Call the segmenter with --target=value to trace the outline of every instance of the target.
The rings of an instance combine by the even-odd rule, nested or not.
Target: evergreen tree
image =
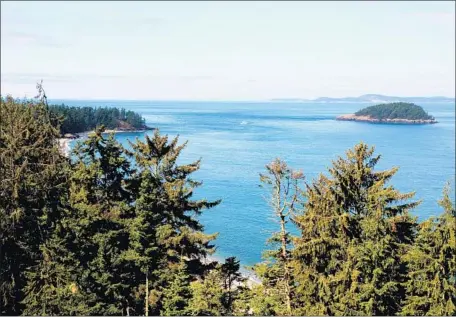
[[[396,168],[385,171],[373,171],[381,156],[373,156],[374,149],[362,143],[347,152],[347,158],[338,158],[329,170],[332,178],[322,176],[315,182],[307,187],[305,208],[303,213],[293,219],[301,231],[301,237],[295,240],[294,263],[296,276],[299,314],[332,314],[392,315],[398,312],[404,291],[402,285],[406,277],[405,268],[399,260],[414,238],[415,221],[407,212],[418,204],[418,202],[398,203],[413,197],[414,193],[402,194],[393,187],[385,185],[396,172]]]
[[[136,218],[132,227],[137,232],[131,237],[137,237],[132,240],[130,249],[134,251],[137,266],[142,275],[139,279],[144,282],[138,287],[142,289],[144,284],[149,284],[144,289],[145,304],[144,311],[148,305],[149,290],[153,290],[159,299],[166,285],[165,272],[172,263],[179,263],[183,260],[187,261],[187,268],[190,274],[202,274],[206,269],[200,258],[213,253],[214,247],[211,243],[215,238],[217,234],[204,234],[202,224],[194,217],[201,214],[203,210],[216,206],[221,201],[192,200],[194,190],[203,183],[191,180],[191,174],[198,170],[200,166],[200,160],[186,165],[178,165],[177,160],[186,143],[178,145],[178,137],[168,142],[168,136],[162,136],[157,129],[152,138],[146,136],[144,142],[137,139],[135,143],[131,144],[133,150],[128,153],[135,161],[137,169],[133,177],[136,196],[134,205]],[[155,303],[153,313],[159,313],[161,302]]]
[[[349,277],[347,248],[349,233],[349,220],[345,214],[337,212],[336,204],[331,196],[329,179],[321,175],[311,185],[307,185],[305,208],[302,214],[297,215],[293,220],[301,231],[301,236],[294,241],[293,260],[294,276],[296,284],[295,312],[300,315],[331,315],[335,314],[330,307],[343,295],[346,290],[337,286],[346,284]]]
[[[43,258],[37,265],[30,267],[27,271],[27,279],[28,283],[24,289],[26,296],[23,302],[25,308],[22,314],[29,315],[41,315],[45,316],[54,315],[65,315],[72,316],[87,315],[93,313],[93,308],[87,303],[95,303],[96,299],[80,286],[79,282],[79,278],[83,273],[75,259],[68,257],[61,258],[69,252],[64,248],[58,248],[50,241],[46,241],[55,248],[49,249],[42,247]]]
[[[401,311],[401,315],[422,315],[445,316],[456,316],[456,214],[454,202],[452,202],[449,195],[450,191],[449,184],[444,188],[443,197],[438,203],[444,208],[443,214],[436,218],[431,218],[421,223],[416,241],[404,258],[408,266],[408,280],[406,284],[407,296]]]
[[[181,152],[185,147],[187,143],[178,146],[178,137],[169,142],[167,136],[160,136],[159,131],[155,130],[153,138],[146,137],[145,143],[139,140],[132,144],[133,151],[128,153],[134,158],[139,170],[135,175],[135,180],[139,185],[139,192],[137,202],[137,212],[145,213],[152,223],[160,223],[159,227],[155,229],[161,246],[168,248],[167,252],[169,259],[175,263],[180,262],[180,255],[189,258],[202,257],[213,252],[214,246],[210,243],[215,239],[216,234],[208,235],[203,233],[203,225],[193,216],[199,216],[203,210],[217,206],[221,201],[192,200],[193,193],[202,183],[191,179],[190,175],[200,168],[200,160],[186,165],[178,165],[176,162]]]
[[[25,297],[23,302],[25,308],[23,313],[27,315],[87,315],[99,312],[100,307],[97,303],[97,296],[86,289],[81,283],[82,277],[86,272],[81,265],[80,246],[74,226],[79,215],[74,210],[68,206],[68,194],[66,190],[60,197],[60,202],[62,206],[59,210],[59,216],[52,225],[50,234],[40,247],[41,256],[37,264],[31,266],[26,270],[27,284],[24,289]]]
[[[134,282],[132,278],[133,273],[123,262],[125,255],[129,250],[129,233],[127,229],[127,224],[134,216],[132,202],[131,181],[130,177],[132,173],[128,159],[124,155],[124,151],[121,145],[116,142],[112,133],[107,140],[102,136],[103,126],[88,137],[86,141],[75,148],[74,153],[77,158],[70,181],[69,205],[75,211],[71,229],[76,239],[75,246],[78,250],[79,260],[84,269],[81,284],[96,294],[96,304],[99,308],[99,313],[110,315],[126,314],[133,301],[131,289]]]
[[[60,194],[65,188],[65,168],[67,161],[60,155],[56,139],[59,135],[57,126],[58,122],[49,114],[44,97],[37,100],[15,100],[8,95],[7,98],[1,97],[0,112],[0,231],[0,314],[14,315],[22,313],[22,307],[20,303],[24,297],[24,289],[26,282],[25,270],[29,267],[35,265],[42,255],[39,248],[47,238],[51,231],[51,225],[58,216]]]
[[[231,314],[233,310],[233,303],[237,298],[240,292],[242,292],[243,288],[241,285],[244,281],[244,279],[239,271],[240,267],[240,261],[235,259],[237,257],[227,257],[224,263],[220,265],[220,271],[223,282],[223,286],[224,292],[222,300],[227,314]]]
[[[202,281],[197,280],[191,283],[192,297],[189,303],[189,310],[191,315],[202,316],[220,316],[226,314],[226,309],[223,303],[225,292],[223,286],[223,280],[219,270],[211,270]]]
[[[404,290],[402,284],[406,278],[405,268],[400,259],[415,238],[416,220],[407,212],[417,206],[420,202],[409,202],[414,196],[414,192],[408,193],[401,193],[391,185],[385,185],[397,171],[397,168],[384,171],[374,171],[375,165],[379,162],[380,156],[374,156],[374,149],[360,142],[353,150],[347,152],[347,161],[339,158],[329,170],[335,181],[332,191],[342,210],[351,214],[352,220],[351,231],[355,233],[354,239],[350,241],[349,251],[353,251],[354,258],[350,259],[349,264],[354,259],[355,264],[352,268],[352,281],[351,290],[341,298],[341,305],[335,309],[343,313],[373,315],[393,315],[399,311],[401,302],[404,296]],[[352,252],[347,254],[352,257]]]
[[[173,277],[170,283],[163,291],[163,307],[161,311],[161,315],[166,316],[178,316],[189,315],[189,311],[188,306],[191,296],[190,281],[190,277],[187,272],[185,262],[182,261],[179,265],[176,273],[173,274]]]

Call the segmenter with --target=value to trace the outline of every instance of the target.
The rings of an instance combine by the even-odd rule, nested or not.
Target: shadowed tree
[[[59,123],[51,118],[47,110],[45,99],[37,100],[15,100],[8,95],[7,98],[1,97],[0,112],[0,242],[0,314],[14,315],[21,313],[23,307],[20,303],[24,296],[24,289],[26,282],[25,273],[28,267],[35,265],[43,255],[39,248],[47,238],[57,218],[60,207],[59,196],[65,189],[65,173],[67,162],[65,158],[60,155],[57,142],[58,130],[55,125]]]
[[[25,308],[23,312],[24,315],[41,315],[45,316],[54,315],[62,315],[73,316],[88,315],[96,312],[95,307],[89,304],[96,302],[96,297],[92,294],[88,294],[85,289],[81,288],[79,281],[80,276],[84,273],[79,266],[79,263],[66,248],[60,245],[61,239],[52,238],[45,242],[48,246],[42,246],[43,259],[36,265],[29,268],[26,273],[28,282],[24,290],[26,296],[23,302]]]
[[[224,263],[219,264],[198,280],[191,283],[192,294],[192,298],[189,305],[189,309],[192,315],[233,315],[235,309],[234,304],[245,290],[245,286],[243,285],[244,279],[239,271],[240,267],[239,261],[234,257],[230,257],[225,259]]]
[[[78,259],[84,271],[80,281],[83,287],[89,289],[96,294],[96,303],[90,303],[98,307],[98,313],[105,314],[126,314],[133,301],[132,289],[135,282],[134,273],[129,266],[124,263],[125,254],[129,252],[129,240],[128,223],[134,218],[133,195],[131,188],[131,175],[133,171],[121,145],[114,138],[114,134],[105,139],[102,134],[104,128],[100,127],[83,142],[78,144],[73,151],[75,161],[70,181],[69,206],[73,211],[70,229],[75,236],[74,246],[77,250]]]
[[[222,300],[227,314],[231,314],[233,310],[233,303],[236,299],[239,294],[242,290],[241,283],[245,281],[239,270],[240,268],[240,261],[235,259],[237,257],[229,257],[225,259],[225,263],[220,265],[220,271],[223,282],[223,286],[224,292]]]

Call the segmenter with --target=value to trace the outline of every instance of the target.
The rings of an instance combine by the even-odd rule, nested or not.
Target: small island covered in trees
[[[146,127],[145,120],[140,114],[129,110],[121,109],[114,107],[103,107],[95,108],[89,107],[69,106],[63,105],[49,105],[49,109],[50,113],[60,118],[60,131],[62,135],[74,134],[92,130],[102,125],[106,128],[114,132],[119,131],[128,131],[147,130],[152,128]]]
[[[414,124],[428,124],[437,123],[434,117],[428,114],[422,107],[412,103],[397,102],[393,103],[381,104],[367,107],[358,111],[354,114],[349,114],[338,116],[336,120],[369,122],[374,123],[391,123]]]

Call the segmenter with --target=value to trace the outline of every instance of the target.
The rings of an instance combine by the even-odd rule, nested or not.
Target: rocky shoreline
[[[418,120],[402,119],[398,118],[394,119],[379,119],[373,118],[369,116],[358,116],[354,114],[347,114],[336,117],[336,120],[343,121],[353,121],[373,123],[394,124],[433,124],[438,123],[435,119],[429,120]]]

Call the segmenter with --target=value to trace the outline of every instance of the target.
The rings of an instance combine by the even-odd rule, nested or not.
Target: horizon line
[[[364,96],[374,95],[383,97],[394,98],[424,98],[428,99],[435,98],[456,99],[456,96],[451,97],[445,96],[437,96],[433,95],[429,96],[394,96],[378,94],[365,94],[358,96],[331,97],[323,96],[314,98],[294,97],[279,97],[259,99],[202,99],[182,98],[178,99],[166,98],[147,98],[133,99],[125,98],[127,99],[119,98],[84,98],[62,97],[56,97],[48,98],[49,101],[60,101],[58,100],[67,101],[129,101],[134,102],[138,101],[147,102],[145,101],[155,102],[159,101],[164,102],[166,101],[171,102],[242,102],[255,102],[294,101],[300,102],[305,101],[318,101],[318,99],[326,98],[333,99],[360,98]],[[35,99],[35,96],[29,97],[25,95],[24,97],[12,97],[15,99]],[[10,94],[0,95],[3,96],[13,96]]]

